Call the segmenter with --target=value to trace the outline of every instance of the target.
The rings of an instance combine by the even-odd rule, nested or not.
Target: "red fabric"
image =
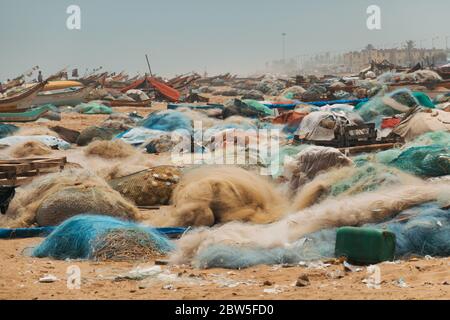
[[[286,124],[290,126],[300,124],[301,120],[309,113],[303,113],[294,111],[290,111],[288,112],[283,113],[274,119],[273,119],[272,123],[275,124]]]
[[[387,118],[383,119],[381,125],[381,129],[392,128],[393,128],[399,124],[402,121],[398,118],[392,117],[394,118]]]

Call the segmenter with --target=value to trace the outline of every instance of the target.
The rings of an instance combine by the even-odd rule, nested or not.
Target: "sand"
[[[365,268],[358,272],[346,272],[341,279],[331,276],[342,269],[342,265],[332,265],[322,268],[267,266],[257,266],[242,270],[215,269],[201,270],[183,266],[162,266],[163,269],[180,276],[182,280],[171,283],[158,281],[150,285],[145,285],[140,281],[133,280],[113,281],[114,277],[130,271],[137,263],[128,262],[58,261],[50,259],[39,259],[22,255],[23,250],[41,243],[41,238],[12,240],[0,240],[0,259],[1,263],[0,282],[0,299],[185,299],[450,299],[450,258],[434,259],[413,259],[393,264],[380,264],[382,284],[380,289],[371,289],[362,281],[368,277]],[[15,124],[24,128],[38,128],[58,125],[79,131],[87,127],[101,124],[109,115],[85,115],[74,113],[63,113],[61,121],[47,121]],[[66,283],[67,266],[79,265],[82,275],[81,289],[68,290]],[[127,113],[135,111],[144,116],[151,112],[165,108],[165,104],[156,104],[151,108],[136,108],[120,107],[113,110]],[[145,212],[145,222],[152,224],[168,213],[163,210]],[[310,285],[305,287],[293,286],[299,276],[304,274],[309,277]],[[49,274],[55,275],[59,280],[53,283],[40,283],[39,278]],[[205,95],[212,98],[210,102],[215,103],[226,101],[229,97]],[[398,279],[402,279],[408,286],[404,288],[398,285]],[[150,267],[155,262],[150,260],[144,263]],[[149,159],[156,160],[153,155],[146,155]],[[275,288],[278,293],[270,293]],[[54,151],[59,155],[60,151]]]
[[[239,271],[235,270],[217,269],[202,270],[183,267],[162,266],[163,269],[179,275],[185,280],[173,282],[171,287],[169,282],[156,282],[150,285],[142,285],[146,282],[134,280],[113,281],[112,277],[123,274],[131,270],[137,264],[125,262],[60,261],[23,256],[22,252],[25,248],[37,245],[43,239],[37,238],[14,240],[0,240],[0,261],[2,261],[2,271],[0,275],[0,299],[113,299],[409,299],[448,299],[450,295],[450,258],[438,259],[414,259],[396,264],[380,264],[382,284],[380,289],[369,288],[362,282],[367,276],[366,270],[346,273],[341,279],[335,279],[330,275],[342,269],[342,265],[332,265],[322,269],[301,267],[258,266]],[[82,279],[80,289],[68,289],[66,283],[67,279],[66,270],[71,265],[80,266]],[[304,287],[292,286],[301,274],[307,274],[311,285]],[[40,283],[38,279],[49,274],[56,276],[59,280],[52,283]],[[283,291],[278,293],[265,293],[263,289],[273,289],[273,287]],[[408,288],[399,287],[396,283],[402,277]],[[151,266],[154,262],[148,261],[144,265]]]

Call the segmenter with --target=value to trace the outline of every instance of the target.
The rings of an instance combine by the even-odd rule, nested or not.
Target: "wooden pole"
[[[151,67],[149,61],[147,53],[146,56],[145,54],[146,59],[150,74],[151,77],[153,77]]]

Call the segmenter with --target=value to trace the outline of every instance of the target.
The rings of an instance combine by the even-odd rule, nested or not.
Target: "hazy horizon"
[[[264,69],[266,62],[282,58],[282,32],[286,33],[286,57],[324,52],[335,53],[361,49],[370,43],[378,47],[400,46],[403,41],[410,39],[416,41],[417,46],[431,47],[431,38],[435,37],[436,48],[445,48],[445,37],[449,35],[450,22],[447,16],[450,11],[450,0],[417,1],[357,0],[337,1],[326,0],[306,1],[298,0],[264,1],[205,1],[158,1],[132,0],[125,2],[98,0],[43,0],[39,1],[11,0],[0,0],[0,40],[2,47],[0,58],[0,81],[14,77],[37,65],[43,70],[44,76],[63,68],[78,68],[81,74],[87,68],[91,69],[102,66],[104,70],[119,72],[124,69],[131,75],[148,71],[144,56],[149,53],[153,72],[163,76],[171,76],[192,71],[214,74],[225,72],[247,74]],[[382,30],[369,31],[366,26],[367,7],[373,4],[381,7]],[[66,28],[67,13],[65,8],[74,4],[81,7],[81,30],[70,30]]]

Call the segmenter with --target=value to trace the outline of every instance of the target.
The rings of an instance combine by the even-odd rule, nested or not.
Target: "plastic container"
[[[395,238],[395,234],[389,231],[369,228],[347,227],[341,227],[337,231],[335,250],[335,257],[346,257],[350,263],[363,265],[368,264],[375,264],[384,261],[390,261],[394,260],[396,239]]]

